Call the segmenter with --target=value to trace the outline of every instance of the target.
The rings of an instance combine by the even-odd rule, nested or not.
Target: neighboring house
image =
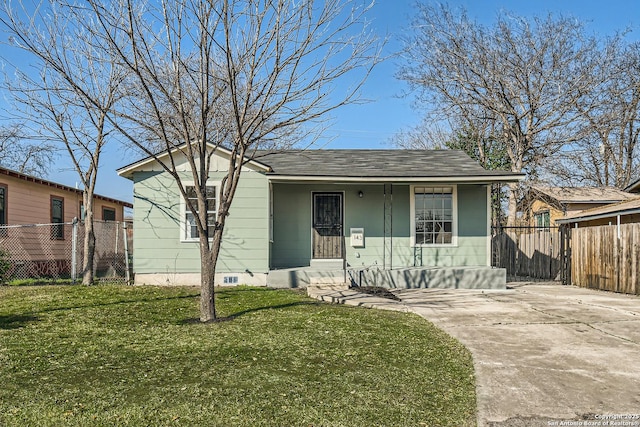
[[[84,215],[84,209],[82,199],[82,190],[7,169],[0,167],[0,225],[49,224],[72,222],[75,217],[82,219]],[[130,203],[94,194],[94,216],[96,220],[115,221],[123,221],[125,207],[130,208],[134,207]],[[66,239],[64,234],[53,236],[57,239]],[[57,232],[63,233],[63,228],[59,228]]]
[[[73,262],[72,248],[76,248],[78,254],[82,249],[81,227],[79,233],[73,234],[74,226],[62,224],[71,223],[76,217],[82,222],[84,215],[84,210],[81,190],[0,167],[0,227],[0,246],[6,259],[11,265],[10,276],[17,279],[32,278],[59,278],[72,276]],[[105,221],[102,235],[96,231],[98,241],[103,234],[108,233],[110,238],[116,239],[112,221],[123,221],[125,208],[132,208],[133,204],[94,194],[94,218],[99,221]],[[118,251],[114,240],[112,244],[96,249],[96,271],[103,271],[115,257],[112,255]],[[40,226],[30,226],[34,224],[45,224]],[[75,260],[81,260],[81,254]]]
[[[611,187],[556,187],[532,186],[527,197],[527,206],[524,210],[524,217],[527,225],[543,229],[552,226],[557,226],[559,220],[582,211],[631,199],[636,195]]]
[[[490,268],[490,188],[493,183],[517,182],[523,178],[522,174],[485,170],[462,151],[432,150],[292,150],[277,153],[259,152],[254,159],[246,162],[229,214],[217,267],[216,284],[241,283],[282,287],[306,286],[311,283],[355,282],[398,287],[505,287],[505,270]],[[153,158],[146,158],[120,169],[117,173],[134,181],[134,262],[135,282],[142,284],[199,284],[200,259],[197,232],[174,180]],[[228,164],[229,152],[218,147],[213,154],[210,175],[211,215],[217,210],[217,193]],[[187,163],[178,157],[178,162],[188,194],[190,172]]]
[[[635,197],[632,199],[575,213],[564,218],[557,222],[561,224],[567,224],[574,228],[587,227],[605,225],[614,225],[634,223],[640,223],[640,196],[634,195]]]

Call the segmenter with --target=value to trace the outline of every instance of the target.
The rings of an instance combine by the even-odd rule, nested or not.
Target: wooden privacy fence
[[[632,223],[633,224],[612,225],[578,228],[571,228],[571,284],[583,287],[632,294],[640,294],[640,286],[637,282],[640,278],[640,224]]]
[[[492,263],[493,267],[505,268],[509,280],[529,280],[533,279],[546,280],[559,280],[561,264],[561,238],[559,229],[555,227],[497,227],[493,229],[492,242]]]

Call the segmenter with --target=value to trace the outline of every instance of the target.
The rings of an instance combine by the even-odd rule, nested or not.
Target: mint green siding
[[[344,194],[344,225],[347,260],[352,264],[358,261],[357,265],[381,263],[383,258],[384,204],[384,193],[382,185],[374,185],[356,184],[352,185],[302,184],[277,184],[273,185],[273,204],[274,208],[273,239],[271,250],[271,267],[276,268],[286,268],[310,265],[312,240],[312,192],[340,192]],[[365,228],[365,248],[354,248],[350,246],[350,228]],[[359,199],[358,192],[363,191],[363,197]],[[356,259],[356,251],[361,257]]]
[[[311,258],[311,226],[312,192],[334,192],[339,191],[344,193],[344,227],[346,260],[351,267],[371,267],[388,265],[394,268],[416,266],[486,266],[488,257],[487,214],[487,187],[483,185],[457,185],[457,245],[441,247],[411,247],[411,212],[410,208],[411,186],[407,184],[393,184],[392,192],[391,214],[391,230],[389,230],[391,251],[385,254],[385,197],[383,184],[273,184],[274,216],[273,241],[271,247],[271,268],[280,268],[308,266]],[[364,228],[365,247],[350,247],[350,228]],[[362,199],[357,195],[360,191],[364,192]]]
[[[308,266],[311,258],[311,210],[312,202],[310,189],[307,185],[289,184],[273,184],[273,241],[271,245],[271,268],[283,268]]]
[[[412,247],[411,242],[411,206],[412,188],[410,184],[393,184],[386,196],[384,184],[272,183],[271,195],[268,177],[261,172],[243,171],[227,222],[217,269],[218,273],[266,273],[271,269],[309,266],[312,255],[312,192],[341,192],[344,196],[344,244],[347,263],[350,267],[397,268],[417,266],[486,266],[488,258],[487,213],[487,185],[460,184],[456,186],[457,220],[457,245],[437,247],[430,246]],[[184,241],[184,231],[181,227],[181,196],[173,179],[168,174],[159,172],[135,172],[134,177],[134,268],[136,273],[156,273],[165,274],[196,273],[200,271],[199,243],[195,241]],[[364,247],[351,247],[350,232],[352,228],[364,228]],[[212,185],[222,181],[223,173],[214,171],[209,178]],[[385,198],[391,198],[391,204],[387,203],[387,221],[385,221]],[[270,196],[273,215],[270,220]],[[385,252],[385,238],[388,244]]]
[[[192,273],[200,271],[200,260],[199,243],[195,241],[183,242],[184,232],[181,228],[181,197],[174,179],[165,173],[155,172],[136,172],[134,176],[134,268],[136,273]],[[236,272],[267,273],[268,269],[269,231],[269,186],[267,178],[262,174],[251,171],[243,171],[236,195],[233,201],[227,221],[217,268],[219,273]],[[210,180],[211,185],[222,181],[223,173],[210,173]],[[188,182],[188,174],[183,177]]]
[[[440,247],[434,246],[422,246],[410,247],[410,238],[394,240],[394,267],[407,266],[443,267],[478,266],[488,266],[487,246],[490,238],[487,234],[487,185],[457,185],[457,245]],[[408,235],[410,235],[410,187],[406,186],[404,190],[401,201],[394,197],[394,208],[399,204],[406,207],[407,212],[405,216]]]
[[[345,246],[348,263],[352,266],[363,266],[378,265],[382,267],[384,263],[384,249],[383,245],[384,229],[384,186],[379,184],[366,186],[356,186],[353,190],[348,192],[346,199],[345,216]],[[364,228],[364,247],[351,247],[350,242],[350,228]],[[363,191],[363,198],[358,197],[358,191]]]

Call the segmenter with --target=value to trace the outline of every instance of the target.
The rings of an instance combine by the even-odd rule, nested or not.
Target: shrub
[[[12,269],[11,256],[9,252],[3,249],[0,249],[0,284],[6,284],[11,278],[12,273]]]

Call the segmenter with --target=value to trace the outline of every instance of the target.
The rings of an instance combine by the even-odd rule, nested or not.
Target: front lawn
[[[230,320],[211,324],[197,323],[199,289],[103,285],[91,287],[76,286],[0,287],[0,426],[120,425],[155,426],[475,426],[475,390],[471,357],[464,347],[416,315],[331,305],[317,302],[295,291],[240,287],[219,290],[218,311]]]

